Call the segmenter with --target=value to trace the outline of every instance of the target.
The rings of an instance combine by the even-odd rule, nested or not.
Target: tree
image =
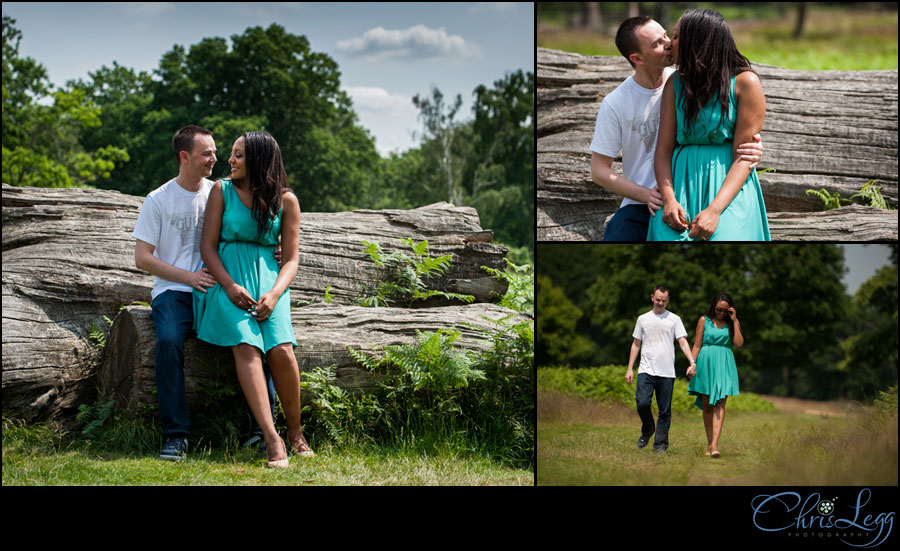
[[[423,122],[425,129],[423,137],[426,142],[431,140],[438,145],[437,152],[445,188],[445,197],[447,201],[459,207],[463,204],[463,195],[458,174],[454,173],[452,149],[460,124],[454,119],[462,104],[461,97],[458,93],[452,104],[445,104],[442,92],[433,86],[430,99],[426,97],[421,97],[417,94],[413,98],[413,103],[420,111],[419,117]]]

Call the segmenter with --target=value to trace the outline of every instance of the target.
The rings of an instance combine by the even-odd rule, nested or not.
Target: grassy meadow
[[[829,486],[896,485],[898,452],[896,389],[885,400],[870,406],[857,405],[843,413],[825,413],[834,409],[821,405],[819,413],[791,412],[767,408],[763,411],[737,411],[727,408],[720,444],[721,458],[716,461],[705,456],[707,441],[700,411],[674,407],[667,455],[656,454],[651,445],[639,450],[636,445],[640,432],[640,421],[633,405],[633,386],[620,385],[632,391],[630,404],[614,397],[590,397],[552,389],[542,382],[543,369],[538,369],[537,423],[538,447],[537,485],[686,485],[709,486],[736,485],[818,485]],[[625,379],[623,367],[615,376]],[[728,406],[739,397],[729,398]]]
[[[748,7],[729,7],[710,4],[711,8],[721,12],[728,21],[740,51],[753,62],[799,70],[896,70],[898,63],[898,12],[877,12],[814,6],[808,8],[803,36],[799,39],[793,39],[796,9],[789,9],[783,17],[770,6]],[[601,35],[595,32],[566,28],[564,15],[556,13],[543,13],[538,9],[537,46],[592,55],[621,56],[614,44],[614,35]],[[670,14],[672,27],[683,10],[673,10]]]

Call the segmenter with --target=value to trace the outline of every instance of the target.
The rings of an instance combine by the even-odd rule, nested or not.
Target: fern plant
[[[841,201],[849,204],[851,201],[847,199],[841,198],[839,193],[831,194],[823,187],[821,191],[813,190],[806,190],[806,195],[814,195],[820,198],[824,204],[823,210],[827,210],[836,209],[841,207]]]
[[[883,186],[875,186],[876,182],[873,180],[868,182],[861,188],[860,192],[851,196],[851,199],[859,197],[865,200],[868,204],[870,206],[884,210],[893,210],[882,195],[881,190]]]
[[[364,251],[376,266],[376,280],[374,284],[374,295],[367,289],[356,301],[359,305],[373,307],[383,307],[400,304],[410,307],[417,301],[423,301],[435,296],[447,299],[454,299],[469,303],[474,300],[474,296],[429,289],[428,280],[445,272],[451,264],[452,255],[433,257],[429,256],[427,239],[416,244],[411,238],[399,240],[411,248],[414,255],[411,257],[398,250],[390,254],[385,254],[378,243],[363,241]]]
[[[504,259],[507,265],[507,270],[503,271],[485,266],[480,267],[485,271],[496,278],[509,284],[507,291],[500,301],[500,305],[520,312],[529,313],[534,313],[534,271],[530,265],[517,266],[508,259]]]

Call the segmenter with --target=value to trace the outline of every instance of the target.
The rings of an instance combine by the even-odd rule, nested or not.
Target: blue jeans
[[[620,208],[613,217],[607,224],[604,236],[604,241],[646,242],[650,217],[649,211],[646,205],[642,204],[631,204]],[[661,210],[656,213],[661,214]]]
[[[193,317],[193,293],[169,290],[162,293],[153,300],[151,305],[157,340],[155,356],[155,363],[160,419],[164,439],[176,437],[187,437],[189,433],[189,417],[186,400],[184,377],[184,344],[187,336],[192,333]],[[268,368],[264,363],[264,369],[268,390],[270,405],[274,414],[274,385]],[[251,433],[262,433],[251,414]]]
[[[668,449],[668,434],[671,418],[671,404],[675,378],[658,377],[639,372],[637,379],[636,388],[636,400],[637,410],[642,422],[642,436],[647,438],[655,432],[654,449]],[[659,414],[655,427],[651,409],[652,397],[655,391]]]

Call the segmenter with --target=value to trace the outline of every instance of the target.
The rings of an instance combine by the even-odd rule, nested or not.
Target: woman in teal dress
[[[732,299],[727,293],[721,293],[715,297],[707,314],[699,319],[692,353],[696,361],[696,367],[692,366],[688,369],[689,385],[689,394],[697,396],[695,404],[703,410],[703,417],[708,443],[706,455],[717,459],[720,455],[718,446],[724,420],[727,397],[739,395],[739,388],[737,368],[732,350],[732,345],[740,348],[743,344],[743,338]]]
[[[663,215],[652,217],[648,230],[647,241],[711,240],[722,241],[769,241],[770,237],[764,201],[756,170],[736,152],[737,144],[749,143],[761,130],[765,113],[765,100],[759,79],[746,58],[738,51],[724,18],[714,10],[687,10],[674,28],[672,39],[672,54],[678,69],[667,81],[661,98],[659,131],[654,161],[655,174],[663,202]]]
[[[289,187],[278,146],[273,137],[265,132],[248,132],[235,141],[229,160],[232,178],[219,180],[211,190],[205,212],[201,243],[201,257],[218,283],[206,293],[194,291],[194,327],[199,339],[216,345],[230,347],[233,353],[239,381],[250,408],[263,433],[270,467],[287,467],[289,461],[284,443],[278,435],[273,422],[263,370],[263,362],[267,362],[287,420],[289,440],[295,453],[306,456],[313,455],[303,435],[300,423],[300,388],[299,371],[293,348],[296,344],[291,322],[289,285],[297,273],[300,214],[299,202]],[[284,244],[280,269],[274,253],[280,237]]]

